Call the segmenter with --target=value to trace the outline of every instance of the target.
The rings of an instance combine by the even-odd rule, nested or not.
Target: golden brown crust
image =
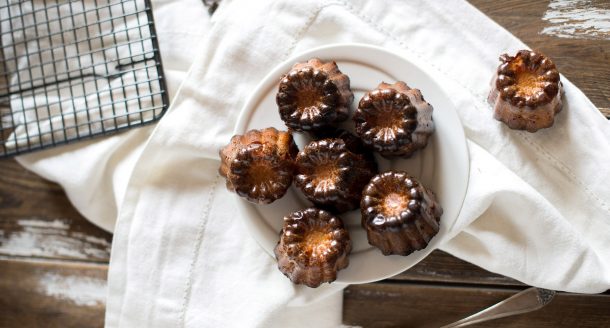
[[[352,151],[342,138],[329,138],[311,142],[297,155],[295,183],[307,198],[317,206],[335,213],[340,213],[357,208],[360,201],[362,189],[377,171],[377,166],[372,156],[356,152],[358,146],[352,146]],[[350,140],[345,134],[344,139]],[[356,144],[354,140],[350,145]]]
[[[365,145],[380,153],[383,157],[410,157],[413,153],[427,145],[428,139],[434,130],[434,123],[432,119],[433,107],[424,100],[420,90],[409,88],[404,82],[400,81],[393,84],[382,83],[374,90],[369,92],[360,100],[358,108],[353,117],[356,127],[356,132],[362,139]]]
[[[555,65],[550,59],[539,53],[527,50],[521,50],[514,57],[505,54],[500,57],[501,62],[492,81],[492,89],[488,98],[489,103],[494,107],[494,118],[507,124],[511,129],[524,130],[535,132],[540,129],[549,127],[553,125],[555,116],[562,108],[562,85],[560,81],[560,76]]]
[[[261,130],[251,130],[242,135],[233,136],[229,144],[220,150],[221,164],[219,170],[220,175],[226,178],[226,187],[251,202],[265,204],[270,203],[282,197],[290,186],[292,182],[294,171],[294,162],[298,149],[290,133],[283,131],[279,131],[274,128],[268,128]]]
[[[323,62],[317,57],[303,63],[296,63],[289,72],[281,78],[276,99],[281,118],[289,128],[298,131],[314,132],[347,119],[349,112],[349,107],[353,100],[353,94],[351,90],[349,77],[341,72],[334,61]]]
[[[440,219],[443,211],[440,205],[436,201],[434,193],[428,190],[415,179],[403,172],[390,171],[374,176],[364,190],[361,203],[362,225],[367,232],[367,237],[370,244],[380,249],[384,255],[409,255],[414,251],[424,249],[430,241],[439,231]]]
[[[304,284],[313,288],[317,287],[323,283],[336,280],[338,271],[347,267],[349,263],[348,256],[351,250],[351,239],[340,218],[336,217],[325,211],[314,208],[309,208],[304,210],[294,212],[284,218],[284,224],[279,241],[274,250],[279,270],[295,284]]]

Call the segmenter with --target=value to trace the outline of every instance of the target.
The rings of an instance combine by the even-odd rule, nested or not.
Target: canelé
[[[408,255],[417,250],[424,249],[433,237],[438,233],[440,225],[440,218],[443,211],[434,194],[414,178],[403,172],[388,171],[375,176],[364,189],[361,204],[362,226],[366,230],[369,243],[380,249],[384,255]]]
[[[433,107],[424,100],[420,90],[410,88],[404,82],[400,81],[393,84],[381,83],[376,89],[365,94],[359,103],[358,107],[353,116],[356,131],[366,146],[371,148],[385,157],[410,157],[418,150],[424,148],[427,144],[430,136],[434,130],[434,123],[432,117]]]
[[[226,179],[226,187],[251,202],[263,204],[270,203],[282,197],[290,186],[292,182],[295,168],[294,162],[298,149],[290,133],[272,128],[268,128],[260,130],[251,130],[242,135],[233,136],[229,144],[220,150],[221,165],[218,172]]]
[[[335,213],[340,213],[357,208],[360,201],[362,189],[377,171],[377,166],[372,156],[358,153],[351,151],[345,141],[340,138],[329,138],[310,142],[296,157],[296,167],[295,184],[309,200],[319,207]]]
[[[512,129],[535,132],[541,129],[551,127],[554,123],[555,115],[562,110],[562,85],[560,81],[560,76],[554,63],[547,57],[537,52],[526,50],[520,50],[514,57],[505,54],[500,57],[501,62],[494,76],[492,83],[492,89],[487,99],[494,110],[494,118],[506,124]]]
[[[304,284],[310,287],[314,288],[324,283],[336,280],[338,271],[347,267],[349,263],[348,256],[352,247],[349,235],[340,218],[320,209],[309,208],[304,210],[294,212],[284,218],[284,223],[279,242],[274,250],[279,270],[295,284]]]
[[[351,90],[349,77],[341,72],[334,61],[325,62],[317,58],[313,58],[306,62],[295,64],[290,71],[281,78],[276,99],[281,118],[290,129],[315,133],[320,130],[336,124],[347,119],[349,114],[349,107],[353,100],[353,94]]]

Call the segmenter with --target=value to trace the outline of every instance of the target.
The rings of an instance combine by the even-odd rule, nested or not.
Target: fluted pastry
[[[429,137],[434,132],[434,123],[432,117],[433,107],[424,100],[420,90],[410,88],[404,82],[400,81],[393,84],[381,83],[376,89],[365,94],[359,103],[358,108],[354,114],[353,119],[355,123],[356,131],[366,145],[378,152],[385,157],[410,157],[413,153],[427,145]]]
[[[494,117],[508,125],[511,129],[524,130],[535,132],[540,129],[551,127],[554,123],[554,117],[562,108],[562,85],[560,81],[560,77],[555,65],[550,59],[539,53],[527,50],[521,50],[514,57],[505,54],[500,57],[501,63],[496,72],[492,84],[492,89],[487,99],[494,109]]]
[[[353,100],[353,94],[351,90],[349,77],[341,72],[334,61],[323,62],[317,57],[303,63],[296,63],[289,72],[281,78],[276,100],[281,118],[290,129],[301,131],[315,132],[347,119],[349,112],[349,107]]]
[[[290,186],[292,182],[295,167],[294,162],[298,149],[290,133],[272,128],[268,128],[260,130],[251,130],[242,135],[234,135],[229,144],[220,150],[221,165],[219,171],[222,176],[226,178],[226,187],[251,202],[265,204],[270,203],[282,197]]]
[[[317,287],[323,283],[336,280],[338,271],[347,267],[349,263],[348,256],[351,250],[351,239],[340,218],[322,210],[314,208],[309,208],[304,210],[294,212],[284,218],[284,224],[281,233],[280,240],[274,250],[279,270],[295,284],[304,284],[313,288]]]
[[[377,167],[373,157],[351,151],[342,138],[329,138],[311,142],[297,155],[295,183],[307,198],[317,206],[335,213],[340,213],[357,208],[360,201],[362,189],[376,172]]]
[[[384,255],[408,255],[417,250],[424,249],[439,230],[440,220],[443,210],[436,200],[434,193],[427,189],[415,179],[404,172],[390,171],[374,176],[364,190],[361,205],[362,225],[367,232],[367,237],[370,244],[380,249]]]

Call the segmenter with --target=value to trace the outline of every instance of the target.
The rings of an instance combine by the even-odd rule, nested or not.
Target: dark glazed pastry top
[[[367,231],[369,243],[381,249],[384,255],[395,254],[406,255],[426,247],[430,239],[438,232],[442,208],[436,201],[433,193],[425,188],[415,179],[403,172],[390,171],[376,175],[364,189],[361,203],[362,225]]]
[[[281,118],[289,128],[298,131],[315,132],[323,128],[330,126],[347,119],[349,112],[349,107],[353,100],[353,94],[350,88],[350,82],[348,76],[341,73],[334,61],[324,62],[314,57],[307,62],[295,64],[291,70],[281,78],[276,100]]]
[[[296,161],[297,165],[295,183],[309,200],[320,207],[336,213],[340,213],[357,208],[359,204],[362,189],[376,172],[377,166],[372,156],[353,152],[348,147],[343,139],[337,138],[330,138],[310,142],[297,156]]]
[[[513,129],[535,132],[540,129],[551,127],[554,123],[554,117],[562,108],[561,96],[562,92],[562,85],[560,81],[560,76],[555,65],[550,59],[539,53],[527,50],[520,50],[514,57],[505,54],[500,57],[501,63],[496,71],[488,101],[494,107],[494,117],[503,122]]]
[[[357,134],[361,137],[364,144],[386,157],[392,157],[396,156],[409,157],[417,150],[423,148],[427,145],[428,138],[434,130],[434,124],[432,118],[433,107],[426,102],[418,89],[411,89],[403,81],[392,84],[381,83],[378,88],[364,95],[353,117]]]
[[[325,211],[314,208],[309,208],[304,210],[294,212],[284,218],[284,225],[280,236],[280,240],[274,251],[277,259],[279,269],[296,284],[303,284],[314,288],[325,282],[331,282],[336,280],[337,272],[348,266],[348,255],[351,250],[351,239],[340,218],[336,217]]]
[[[290,133],[276,130],[275,128],[267,128],[262,130],[251,130],[242,135],[234,135],[229,144],[220,150],[221,164],[219,172],[226,180],[226,185],[229,190],[234,191],[240,196],[252,202],[265,204],[270,203],[282,197],[290,186],[292,182],[294,171],[294,162],[298,149]]]
[[[532,109],[550,102],[559,92],[559,83],[560,77],[555,65],[550,59],[536,52],[525,50],[521,50],[513,57],[505,54],[500,57],[501,64],[498,68],[497,73],[497,77],[495,85],[502,99],[509,101],[512,105],[520,107],[528,107]]]

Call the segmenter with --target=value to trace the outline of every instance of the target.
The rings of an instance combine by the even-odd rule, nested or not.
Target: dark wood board
[[[15,161],[10,159],[0,160],[0,219],[0,255],[20,257],[58,259],[99,262],[108,263],[109,259],[112,235],[93,225],[79,214],[70,203],[61,187],[45,180],[26,170]]]
[[[380,283],[349,286],[344,293],[344,323],[350,325],[359,325],[363,327],[439,327],[461,319],[503,300],[518,292],[518,289],[505,289],[482,287],[441,286],[431,284],[391,283]],[[536,327],[540,328],[569,327],[610,327],[610,297],[603,295],[586,295],[558,293],[549,305],[537,311],[478,324],[471,327],[508,327],[515,328]]]
[[[0,263],[0,327],[59,327],[63,328],[76,327],[103,327],[105,304],[107,265],[87,263],[74,263],[62,261],[54,261],[14,260],[3,258]]]

